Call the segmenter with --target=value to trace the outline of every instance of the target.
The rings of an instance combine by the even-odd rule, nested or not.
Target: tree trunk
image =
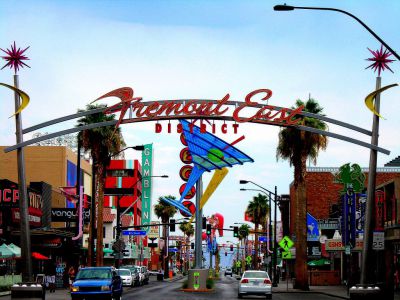
[[[96,266],[103,266],[103,255],[104,257],[103,250],[103,218],[104,196],[104,166],[100,161],[98,168],[98,172],[96,177],[98,178],[98,196],[97,219],[97,232],[96,253]]]
[[[307,156],[303,155],[299,161],[299,164],[295,164],[295,200],[296,206],[295,217],[296,225],[295,223],[296,243],[295,241],[296,249],[296,254],[295,269],[296,279],[295,283],[294,288],[304,290],[309,290],[307,267],[307,230],[306,223],[307,205],[305,181],[306,169],[306,162]]]

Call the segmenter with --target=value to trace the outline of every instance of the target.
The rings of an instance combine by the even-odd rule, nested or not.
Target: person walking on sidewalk
[[[69,285],[70,289],[71,289],[73,281],[74,281],[75,277],[75,270],[73,265],[71,265],[68,271],[69,281]]]

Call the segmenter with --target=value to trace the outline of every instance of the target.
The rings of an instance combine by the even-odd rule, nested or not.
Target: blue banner
[[[356,195],[350,187],[342,197],[342,212],[341,221],[342,241],[345,246],[350,246],[351,248],[355,247],[356,237]]]
[[[320,233],[319,234],[318,222],[311,214],[307,213],[307,241],[319,241]]]

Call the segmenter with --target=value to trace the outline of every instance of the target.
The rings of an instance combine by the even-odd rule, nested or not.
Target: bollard
[[[359,300],[357,299],[367,300],[372,299],[370,300],[376,299],[376,298],[381,292],[380,288],[378,286],[372,285],[365,285],[357,284],[357,285],[350,288],[349,291],[349,295],[351,300]]]
[[[11,288],[11,299],[19,300],[20,299],[36,299],[45,300],[45,287],[42,285],[37,283],[29,282],[25,282],[27,283],[14,284]]]

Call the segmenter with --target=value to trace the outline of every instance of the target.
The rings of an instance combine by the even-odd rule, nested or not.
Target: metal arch
[[[29,127],[23,130],[23,134],[45,127],[69,120],[81,117],[82,116],[94,114],[102,111],[108,107],[101,109],[96,109],[78,113],[69,115],[49,121],[38,124],[34,126]],[[303,111],[299,114],[305,116],[314,118],[330,123],[353,130],[370,136],[372,135],[372,132],[370,131],[354,125],[337,120],[324,116]],[[145,107],[151,104],[156,102],[161,103],[159,102],[173,101],[177,103],[185,103],[188,99],[182,99],[178,100],[166,100],[152,101],[142,102]],[[231,105],[237,107],[237,105],[243,104],[243,102],[235,101],[227,101],[224,105]],[[216,104],[220,100],[208,100],[204,99],[200,100],[196,99],[190,99],[196,101],[210,102]],[[252,106],[252,108],[262,108],[263,106],[261,103],[256,105]],[[199,119],[202,117],[193,115],[190,117],[194,118],[195,117]],[[282,107],[274,106],[278,109],[282,109]],[[288,109],[289,112],[293,110]]]
[[[9,147],[4,149],[6,153],[38,142],[59,136],[84,130],[93,128],[113,125],[117,124],[117,120],[113,121],[91,124],[60,131],[46,135],[41,136]],[[295,125],[294,127],[300,130],[307,131],[342,140],[386,154],[390,154],[389,150],[346,136],[305,126]],[[154,121],[188,119],[211,119],[218,120],[235,121],[232,117],[226,116],[214,116],[192,115],[175,115],[171,116],[159,116],[153,119],[147,118],[135,118],[123,119],[121,124],[152,121]],[[106,106],[105,108],[101,108],[69,115],[32,126],[23,130],[23,133],[27,133],[42,128],[72,119],[78,118],[82,116],[96,114],[108,108]],[[371,136],[371,131],[340,121],[323,116],[306,112],[301,112],[300,115],[311,117],[321,120]],[[183,103],[189,100],[164,100],[143,102],[144,105],[149,105],[155,102],[173,101],[176,103]],[[260,120],[253,120],[248,123],[265,124],[280,126],[277,124]],[[227,101],[224,105],[233,105],[236,107],[244,102],[236,101]],[[207,100],[203,99],[197,101],[204,102],[219,103],[219,100]],[[250,108],[261,108],[265,105],[259,104],[249,107]],[[282,109],[282,107],[275,106],[276,110]],[[290,108],[288,111],[292,111]]]

